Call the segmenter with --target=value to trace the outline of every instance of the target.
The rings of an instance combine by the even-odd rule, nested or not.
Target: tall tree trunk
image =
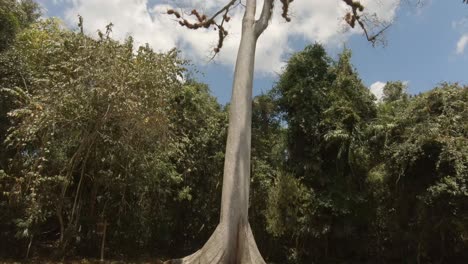
[[[243,19],[241,39],[236,61],[229,117],[229,124],[224,167],[220,222],[216,229],[203,248],[191,255],[182,259],[169,261],[168,263],[233,264],[261,264],[265,263],[259,252],[248,221],[249,192],[250,182],[251,129],[252,109],[252,91],[255,55],[257,39],[267,26],[271,12],[273,0],[266,0],[263,9],[261,17],[258,21],[255,21],[256,0],[247,0],[245,12]]]

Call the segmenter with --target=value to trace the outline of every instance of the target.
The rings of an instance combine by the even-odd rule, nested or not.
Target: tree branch
[[[280,0],[282,4],[282,17],[288,22],[292,21],[291,20],[288,13],[289,13],[289,4],[295,0]]]
[[[230,9],[231,6],[235,4],[234,3],[238,1],[239,0],[231,0],[230,2],[217,12],[208,20],[210,21],[214,21],[215,18],[222,13],[225,12],[227,13]]]
[[[363,31],[366,37],[366,39],[374,45],[377,41],[378,37],[386,30],[390,27],[390,25],[386,25],[381,28],[378,32],[374,34],[370,34],[364,22],[363,17],[365,20],[365,16],[361,15],[364,10],[364,6],[358,1],[350,0],[341,0],[344,2],[350,7],[351,7],[351,13],[347,13],[345,17],[345,21],[353,28],[355,27],[355,23],[357,22],[359,26]],[[357,13],[361,11],[361,14]]]
[[[260,17],[255,23],[255,33],[257,37],[260,36],[267,27],[269,22],[271,18],[274,5],[274,0],[265,0],[263,6],[262,11]]]
[[[208,28],[212,26],[218,30],[218,42],[217,47],[214,48],[215,55],[219,52],[222,47],[225,38],[228,34],[224,27],[224,22],[229,22],[230,18],[228,14],[234,4],[240,0],[230,0],[224,7],[220,9],[209,18],[204,14],[200,15],[200,13],[195,9],[192,10],[190,14],[191,15],[195,16],[198,22],[191,22],[183,18],[180,13],[172,9],[167,10],[167,14],[175,16],[181,26],[184,26],[190,29]],[[220,25],[214,20],[223,13]]]

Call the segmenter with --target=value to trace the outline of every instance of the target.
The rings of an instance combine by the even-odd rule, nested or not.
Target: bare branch
[[[292,21],[291,20],[291,19],[288,14],[289,10],[289,4],[294,1],[292,0],[280,0],[282,4],[282,17],[288,22]]]
[[[235,3],[235,2],[239,0],[231,0],[230,2],[217,12],[210,18],[210,20],[214,20],[217,16],[224,12],[226,12],[226,14]]]
[[[365,23],[366,17],[367,16],[363,15],[364,7],[359,1],[349,0],[342,0],[351,8],[351,12],[346,14],[344,18],[347,23],[348,23],[350,27],[354,28],[357,22],[359,26],[363,31],[366,37],[366,39],[374,45],[376,44],[378,37],[382,35],[382,33],[390,27],[390,24],[383,25],[380,30],[373,34],[370,33],[368,28]]]
[[[207,28],[214,27],[214,30],[218,30],[218,42],[217,47],[213,48],[215,53],[213,57],[219,52],[223,45],[224,39],[228,35],[228,31],[224,27],[224,22],[229,22],[230,18],[228,15],[229,12],[238,0],[230,0],[224,7],[220,9],[214,14],[208,18],[205,14],[201,14],[195,9],[192,10],[190,14],[196,17],[196,21],[190,21],[182,17],[180,13],[175,10],[171,9],[167,10],[167,14],[175,16],[179,24],[188,28],[191,29]],[[222,14],[221,22],[218,24],[215,19],[220,16]]]

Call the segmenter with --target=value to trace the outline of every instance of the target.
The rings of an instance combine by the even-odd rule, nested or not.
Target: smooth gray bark
[[[242,31],[235,69],[229,117],[229,125],[224,167],[220,222],[213,234],[203,248],[191,255],[182,259],[170,261],[173,263],[188,263],[213,264],[217,263],[228,264],[261,264],[265,263],[258,250],[248,220],[249,193],[250,181],[251,131],[252,107],[252,91],[255,55],[257,39],[266,28],[271,15],[273,0],[265,0],[261,16],[256,22],[255,18],[256,0],[247,0],[246,7],[242,23]]]

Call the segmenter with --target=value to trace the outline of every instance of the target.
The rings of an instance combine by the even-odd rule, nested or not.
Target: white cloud
[[[456,52],[458,54],[463,54],[466,46],[468,43],[468,33],[463,35],[462,36],[457,43]]]
[[[65,13],[65,20],[72,25],[76,25],[78,13],[84,17],[85,30],[91,34],[95,34],[98,29],[102,30],[110,22],[114,23],[113,36],[118,39],[123,39],[132,34],[137,44],[149,43],[154,49],[162,51],[177,47],[181,49],[187,58],[200,62],[207,62],[217,41],[217,34],[211,30],[204,29],[195,31],[180,27],[174,19],[164,13],[170,8],[190,10],[194,7],[209,13],[224,4],[227,0],[182,0],[176,1],[160,0],[153,4],[146,0],[66,0],[72,3]],[[265,73],[279,72],[284,64],[285,57],[292,52],[290,40],[293,37],[303,38],[309,42],[316,41],[329,46],[340,46],[350,35],[360,33],[357,28],[343,33],[344,23],[342,18],[347,11],[346,5],[340,0],[296,0],[290,5],[291,22],[287,24],[281,16],[281,4],[277,1],[273,18],[268,28],[260,38],[257,46],[256,61],[256,70]],[[234,13],[227,27],[229,34],[225,41],[223,48],[216,60],[221,64],[230,66],[234,65],[240,37],[242,15],[243,9],[239,8]],[[362,0],[368,12],[377,14],[380,19],[389,22],[394,18],[400,0]],[[261,11],[263,0],[258,0],[257,16]]]
[[[387,83],[378,81],[374,83],[369,87],[369,88],[372,93],[376,96],[377,100],[377,101],[381,101],[381,100],[383,96],[383,89]]]
[[[467,18],[463,18],[457,21],[452,21],[452,28],[457,30],[464,31],[468,29],[468,16]]]
[[[456,50],[455,50],[457,54],[463,54],[466,46],[468,43],[468,16],[467,18],[463,18],[457,21],[452,21],[452,28],[460,33],[461,35],[460,39],[457,42],[456,46]]]
[[[386,86],[387,82],[383,82],[377,81],[370,85],[369,90],[370,90],[372,94],[374,94],[377,99],[377,102],[381,102],[384,95],[384,87]],[[405,89],[407,88],[410,82],[411,81],[405,80],[407,81],[402,81],[402,85],[403,84]],[[408,91],[404,90],[405,93]]]

